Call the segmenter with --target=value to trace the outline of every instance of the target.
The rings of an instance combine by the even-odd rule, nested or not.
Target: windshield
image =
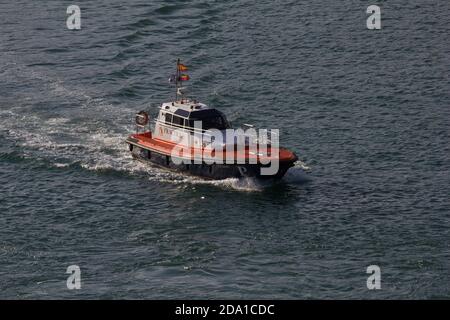
[[[213,128],[221,130],[228,128],[226,120],[219,116],[219,117],[210,118],[204,119],[202,125],[204,130],[213,129]]]
[[[230,128],[230,126],[225,116],[220,112],[216,110],[215,109],[212,113],[212,110],[207,110],[210,112],[206,113],[198,113],[189,119],[189,125],[190,127],[194,127],[194,121],[202,121],[202,129],[205,130],[214,129],[223,130],[229,128]]]

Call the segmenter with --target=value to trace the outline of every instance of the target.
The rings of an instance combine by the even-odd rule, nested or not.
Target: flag
[[[178,64],[178,71],[187,71],[188,69],[188,67],[183,64]]]
[[[181,74],[179,77],[179,81],[188,81],[190,79],[189,75],[185,74]]]

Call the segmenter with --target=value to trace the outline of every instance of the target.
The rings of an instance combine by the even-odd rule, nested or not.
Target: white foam
[[[311,176],[308,172],[303,169],[299,167],[294,167],[288,170],[283,178],[283,181],[288,183],[295,184],[301,184],[312,180]]]
[[[57,168],[65,168],[70,166],[70,163],[60,163],[56,162],[55,164],[54,162],[54,166]]]

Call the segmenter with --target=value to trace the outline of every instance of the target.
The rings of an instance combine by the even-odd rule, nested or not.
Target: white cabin
[[[195,147],[205,147],[203,140],[203,135],[208,134],[208,130],[215,129],[222,131],[231,127],[224,114],[216,109],[208,107],[207,105],[187,99],[178,100],[178,101],[162,103],[157,119],[155,121],[155,129],[153,133],[154,138],[178,143]]]

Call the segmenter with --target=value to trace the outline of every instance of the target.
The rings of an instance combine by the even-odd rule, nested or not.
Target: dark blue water
[[[66,30],[66,10],[72,1],[17,1],[0,3],[0,298],[13,298],[450,298],[450,147],[450,3],[446,1],[382,1],[382,30],[367,30],[366,24],[368,1],[143,1],[78,1],[82,12],[82,30]],[[178,57],[191,67],[190,91],[200,100],[225,112],[234,124],[253,123],[266,128],[280,128],[282,145],[294,149],[310,173],[294,167],[281,182],[270,186],[249,180],[202,181],[138,164],[129,156],[124,140],[133,130],[133,112],[172,98],[174,89],[166,83]],[[368,291],[366,267],[372,264],[381,266],[382,290]],[[67,266],[79,265],[82,273],[82,289],[67,290]]]

